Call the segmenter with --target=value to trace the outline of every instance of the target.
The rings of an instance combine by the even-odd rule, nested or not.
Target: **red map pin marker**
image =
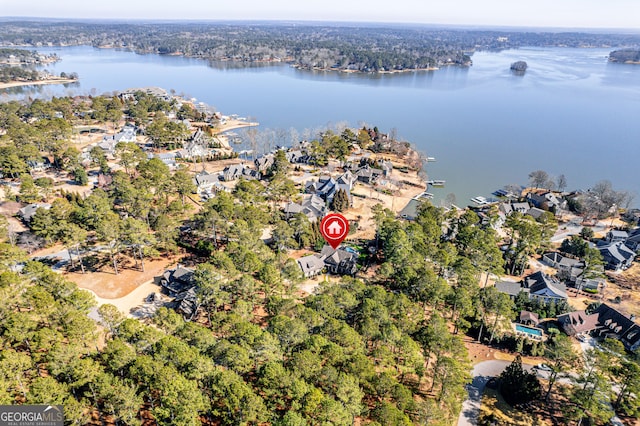
[[[332,213],[323,218],[320,225],[320,232],[329,245],[335,249],[338,247],[348,234],[349,230],[349,222],[342,214]]]

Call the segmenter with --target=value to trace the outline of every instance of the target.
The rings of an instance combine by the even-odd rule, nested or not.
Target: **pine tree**
[[[331,207],[333,211],[341,212],[349,208],[349,198],[347,193],[344,189],[339,189],[336,193],[332,201]]]

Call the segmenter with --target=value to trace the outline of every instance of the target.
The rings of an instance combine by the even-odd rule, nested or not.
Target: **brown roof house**
[[[584,310],[572,312],[558,316],[557,320],[565,333],[570,336],[574,336],[580,334],[587,334],[594,330],[598,327],[598,314],[596,313],[588,315]]]

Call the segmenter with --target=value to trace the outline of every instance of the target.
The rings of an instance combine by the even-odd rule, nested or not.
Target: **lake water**
[[[204,60],[154,55],[139,55],[131,52],[87,47],[39,48],[44,53],[56,52],[63,60],[47,67],[55,73],[76,71],[81,81],[72,87],[52,86],[24,89],[20,94],[40,95],[109,92],[137,87],[158,86],[209,104],[225,114],[237,114],[260,121],[262,128],[311,129],[340,122],[355,126],[365,123],[378,126],[383,132],[395,127],[399,137],[408,140],[424,153],[438,159],[427,168],[430,178],[447,180],[445,189],[433,189],[439,200],[453,192],[459,205],[468,205],[470,197],[488,194],[508,183],[527,184],[529,171],[542,169],[555,176],[565,173],[569,188],[585,189],[602,179],[609,179],[616,188],[640,194],[640,66],[607,63],[609,49],[525,48],[500,52],[480,52],[473,55],[473,67],[465,68],[448,67],[437,71],[386,75],[365,75],[301,71],[282,64],[244,68],[209,66]],[[530,67],[524,76],[512,75],[508,65],[517,60],[525,60]]]

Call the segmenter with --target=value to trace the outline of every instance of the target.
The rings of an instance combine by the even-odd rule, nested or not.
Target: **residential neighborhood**
[[[122,92],[110,98],[69,98],[36,121],[47,123],[59,108],[70,121],[60,148],[23,158],[17,149],[9,150],[2,168],[3,268],[12,278],[38,276],[30,285],[44,282],[80,288],[100,308],[87,308],[86,315],[109,332],[109,343],[126,331],[131,342],[137,342],[135,327],[147,327],[171,337],[196,346],[213,338],[210,349],[222,371],[232,370],[246,386],[255,386],[276,363],[302,363],[299,353],[315,356],[306,345],[340,346],[370,361],[369,386],[380,386],[376,368],[384,369],[394,387],[414,387],[422,403],[455,394],[439,408],[445,417],[466,397],[472,363],[525,357],[528,366],[554,364],[547,371],[587,380],[595,390],[598,385],[581,363],[567,364],[553,352],[562,346],[568,358],[606,357],[612,365],[621,365],[640,348],[640,308],[638,252],[640,234],[638,220],[623,209],[601,202],[621,195],[611,188],[600,188],[608,197],[595,198],[596,191],[557,191],[532,185],[495,191],[499,198],[464,207],[438,200],[437,190],[445,185],[444,180],[427,179],[426,158],[374,127],[324,129],[310,140],[237,152],[224,132],[255,128],[257,124],[210,111],[164,91],[151,88]],[[576,407],[586,406],[576,382],[556,383],[537,369],[533,380],[550,387],[547,417],[557,412],[568,394]],[[330,213],[342,213],[350,231],[334,249],[320,232],[320,222]],[[632,393],[621,393],[612,412],[632,417],[627,407],[640,406]],[[266,344],[279,347],[264,360],[250,358]],[[330,237],[347,231],[335,221],[325,230]],[[234,334],[253,329],[252,346]],[[530,403],[542,411],[545,398],[534,398]],[[616,381],[620,370],[602,371]],[[123,331],[108,321],[117,316]]]

